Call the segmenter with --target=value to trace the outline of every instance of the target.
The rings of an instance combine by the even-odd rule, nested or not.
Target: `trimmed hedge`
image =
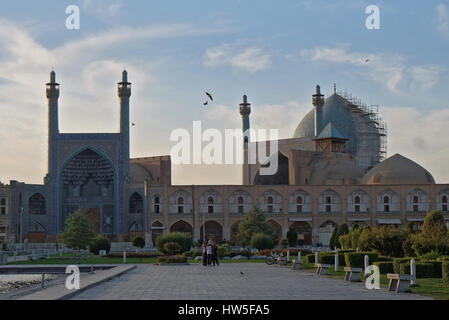
[[[447,284],[449,284],[449,262],[443,262],[442,265],[442,274],[443,282]]]
[[[162,254],[159,252],[128,252],[128,250],[126,253],[126,257],[129,258],[152,258],[159,257],[164,254]],[[123,257],[123,253],[119,253],[115,252],[116,253],[110,253],[109,252],[108,257],[115,258],[121,258]]]
[[[441,261],[431,260],[424,260],[419,262],[428,263],[432,264],[433,268],[433,273],[432,278],[442,278],[442,263]]]
[[[384,256],[379,256],[377,259],[378,262],[393,262],[393,258]]]
[[[445,255],[438,257],[437,260],[440,261],[449,261],[449,255]]]
[[[414,258],[406,257],[404,258],[395,258],[393,259],[394,273],[398,273],[397,274],[401,273],[400,270],[400,266],[402,263],[406,263],[406,262],[410,263],[410,260]]]
[[[430,263],[417,262],[415,265],[416,267],[416,278],[432,278],[434,273],[434,266]],[[410,262],[406,262],[408,263],[404,263],[400,264],[400,274],[410,274]]]
[[[163,256],[159,257],[156,263],[185,263],[187,262],[187,258],[185,256],[181,255],[176,255],[174,256]]]
[[[315,264],[315,255],[313,254],[309,254],[305,256],[306,263],[313,264]]]
[[[319,252],[319,263],[330,264],[335,264],[335,256],[336,252]],[[338,251],[339,261],[339,266],[346,266],[344,255],[344,252]]]
[[[346,266],[348,266],[358,268],[363,268],[364,266],[364,256],[368,254],[370,264],[376,261],[377,261],[378,255],[377,253],[373,252],[353,252],[349,253],[344,253],[345,258],[345,262]]]
[[[393,262],[391,261],[377,261],[372,264],[378,267],[381,274],[394,273],[394,269]]]

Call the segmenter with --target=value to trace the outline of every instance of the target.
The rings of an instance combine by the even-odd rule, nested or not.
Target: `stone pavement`
[[[200,264],[183,265],[173,266],[139,265],[134,269],[109,281],[88,289],[71,298],[87,300],[100,299],[136,300],[140,299],[157,300],[182,300],[186,299],[199,300],[209,299],[226,300],[232,299],[239,300],[253,299],[258,300],[319,299],[385,299],[389,300],[398,299],[430,299],[430,298],[408,293],[398,294],[390,293],[384,288],[377,290],[369,290],[365,288],[364,283],[346,283],[342,280],[325,277],[316,277],[313,273],[304,271],[294,271],[288,268],[276,266],[269,266],[264,263],[223,263],[218,267],[205,267]]]
[[[53,286],[48,287],[28,295],[23,296],[17,299],[20,300],[58,300],[67,299],[79,293],[82,293],[82,291],[118,276],[131,270],[136,267],[133,265],[120,265],[108,270],[102,270],[96,271],[92,274],[86,273],[80,273],[80,289],[75,291],[76,290],[69,290],[66,288],[65,281],[61,284]]]

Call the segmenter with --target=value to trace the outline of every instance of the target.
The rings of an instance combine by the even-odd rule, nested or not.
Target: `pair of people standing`
[[[210,240],[208,242],[204,241],[202,245],[203,263],[204,266],[211,265],[219,265],[218,258],[218,247],[216,243]]]

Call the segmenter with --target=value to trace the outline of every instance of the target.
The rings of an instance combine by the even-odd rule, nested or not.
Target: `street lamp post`
[[[23,207],[20,207],[20,250],[22,250],[22,238],[23,230],[22,232],[23,226]]]

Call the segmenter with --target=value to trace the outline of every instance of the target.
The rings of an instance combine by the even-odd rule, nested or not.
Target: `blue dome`
[[[346,145],[348,153],[355,154],[356,150],[356,128],[354,122],[353,115],[350,108],[347,104],[346,100],[337,94],[334,94],[325,99],[323,107],[323,118],[321,131],[325,128],[328,123],[332,122],[333,126],[348,140]],[[314,108],[301,120],[294,133],[293,138],[311,137],[315,137],[315,123]]]

